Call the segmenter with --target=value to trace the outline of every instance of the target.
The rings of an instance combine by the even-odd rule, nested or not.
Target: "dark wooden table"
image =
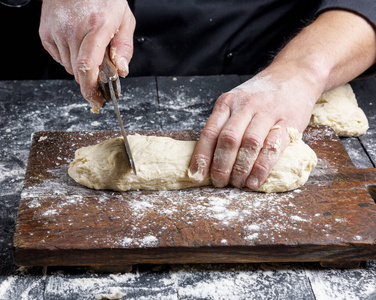
[[[0,81],[1,130],[0,145],[0,299],[97,299],[106,294],[117,295],[119,299],[204,299],[376,299],[376,261],[364,262],[360,268],[347,270],[333,269],[324,269],[315,263],[210,264],[188,265],[136,265],[131,273],[121,274],[97,274],[84,267],[46,267],[20,268],[14,265],[12,255],[12,245],[14,229],[20,195],[22,189],[32,133],[38,131],[66,131],[117,130],[118,126],[112,107],[106,106],[98,116],[89,112],[89,107],[80,94],[78,85],[71,81]],[[128,78],[122,80],[123,96],[119,103],[127,130],[156,130],[201,129],[205,123],[218,96],[247,79],[246,76],[225,76],[197,77],[160,77]],[[366,111],[370,124],[369,132],[360,138],[347,138],[342,140],[354,164],[359,168],[374,168],[376,164],[376,77],[371,77],[351,83],[360,105]]]

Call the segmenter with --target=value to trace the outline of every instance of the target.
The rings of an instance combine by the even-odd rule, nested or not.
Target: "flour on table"
[[[107,294],[97,294],[95,297],[95,299],[112,300],[117,300],[122,298],[127,295],[121,292],[115,292],[117,293]]]
[[[128,138],[137,171],[137,177],[133,172],[128,162],[122,137],[109,140],[93,146],[84,147],[76,151],[74,160],[70,165],[68,173],[75,181],[90,188],[99,189],[106,189],[120,191],[149,189],[150,190],[172,190],[209,185],[211,180],[208,176],[202,183],[193,183],[194,175],[190,174],[189,169],[190,161],[197,141],[181,141],[166,137],[131,135]],[[303,185],[307,180],[311,171],[317,163],[317,158],[313,150],[301,140],[301,135],[295,130],[289,130],[291,142],[282,154],[279,160],[266,181],[257,191],[268,192],[282,192],[295,189]]]
[[[354,93],[349,83],[322,94],[316,103],[310,121],[310,125],[326,125],[332,127],[336,132],[340,136],[346,137],[359,136],[365,133],[369,127],[368,121],[362,109],[358,107],[358,104]]]

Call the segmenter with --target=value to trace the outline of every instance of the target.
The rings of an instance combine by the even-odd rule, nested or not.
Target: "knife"
[[[120,97],[121,91],[120,87],[120,83],[118,73],[116,68],[109,58],[109,47],[107,47],[105,53],[103,61],[99,68],[98,83],[103,96],[106,101],[112,102],[119,122],[121,131],[124,141],[126,151],[130,165],[135,175],[137,175],[136,169],[134,161],[123,124],[122,120],[118,106],[117,101]]]

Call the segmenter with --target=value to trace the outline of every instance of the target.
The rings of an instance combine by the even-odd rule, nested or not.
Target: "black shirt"
[[[330,9],[345,9],[358,13],[375,26],[376,22],[376,0],[264,0],[132,0],[128,0],[135,15],[137,24],[134,39],[134,54],[130,66],[130,76],[165,75],[207,75],[230,74],[253,74],[266,66],[282,46],[303,27],[313,20],[321,12]],[[0,4],[0,20],[4,37],[10,46],[2,48],[2,54],[12,62],[9,68],[3,67],[0,73],[0,79],[72,78],[58,63],[54,62],[47,52],[42,49],[38,33],[41,1],[32,0],[29,4],[19,8],[12,8]],[[30,0],[0,0],[8,5],[23,5]]]
[[[224,0],[181,0],[177,1],[165,0],[134,0],[133,7],[137,23],[135,32],[134,47],[134,55],[130,66],[131,76],[148,75],[201,75],[224,74],[253,74],[266,66],[281,47],[287,42],[302,28],[310,22],[321,12],[325,10],[339,8],[354,11],[376,24],[376,5],[374,0],[341,0],[333,1],[305,0],[238,0],[234,1]]]

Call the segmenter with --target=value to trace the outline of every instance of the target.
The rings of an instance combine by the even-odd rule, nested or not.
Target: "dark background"
[[[39,25],[42,1],[33,1],[22,7],[10,7],[0,4],[0,13],[1,35],[2,39],[1,46],[1,55],[3,61],[0,73],[0,80],[31,79],[46,79],[51,78],[70,79],[74,77],[69,75],[62,66],[54,61],[43,47],[40,40],[38,31]]]

